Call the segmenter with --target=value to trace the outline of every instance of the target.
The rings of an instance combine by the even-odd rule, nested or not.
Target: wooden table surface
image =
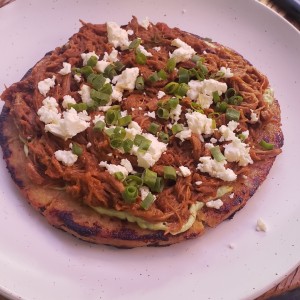
[[[290,300],[290,299],[295,300],[300,299],[300,266],[297,268],[281,282],[277,285],[256,299],[254,300],[263,300],[272,299],[277,300],[281,299]],[[270,0],[258,0],[263,4],[271,8],[285,18],[299,30],[300,30],[300,19],[296,19],[292,16],[288,14],[280,7],[276,5]],[[0,0],[0,4],[6,2],[10,2],[10,0]],[[8,300],[8,299],[0,295],[0,300]]]

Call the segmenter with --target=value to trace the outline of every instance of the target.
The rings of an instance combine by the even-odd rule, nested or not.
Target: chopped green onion
[[[156,135],[160,128],[160,125],[156,123],[153,123],[153,121],[149,126],[148,128],[148,132],[153,133],[151,134]]]
[[[200,81],[204,80],[205,77],[204,76],[201,72],[199,72],[194,68],[190,69],[189,72],[190,78],[192,78],[196,77],[196,79]]]
[[[114,66],[116,71],[119,72],[121,72],[125,67],[125,65],[120,61],[116,61],[115,63],[114,61]]]
[[[192,109],[203,114],[204,112],[200,104],[195,102],[191,102],[190,106],[191,106]]]
[[[265,140],[261,140],[259,144],[260,146],[266,150],[270,150],[274,149],[274,144],[266,142]]]
[[[152,82],[152,83],[156,82],[160,80],[160,78],[157,72],[156,71],[152,73],[148,78],[148,80]]]
[[[117,75],[117,72],[116,72],[114,64],[110,64],[105,68],[103,73],[104,77],[111,79],[113,79],[113,77]]]
[[[160,70],[159,70],[157,74],[158,74],[159,78],[162,80],[166,80],[168,77],[167,73],[162,69]]]
[[[237,137],[243,142],[246,138],[247,137],[243,134],[238,134]]]
[[[93,73],[93,70],[91,66],[85,66],[81,68],[80,69],[80,73],[84,75],[86,78],[91,74]]]
[[[179,133],[180,132],[184,130],[182,129],[184,129],[182,124],[174,124],[172,127],[172,133],[175,134]]]
[[[160,107],[162,108],[158,108],[157,112],[157,116],[160,118],[164,119],[168,119],[170,114],[168,110],[164,108]]]
[[[181,97],[184,97],[189,89],[189,88],[188,84],[184,83],[183,83],[179,84],[179,85],[175,93],[177,95]]]
[[[114,128],[114,130],[113,134],[115,138],[125,139],[123,138],[126,136],[126,132],[124,128],[119,126],[118,126]]]
[[[207,68],[204,64],[203,66],[203,62],[204,61],[200,60],[198,62],[197,60],[196,67],[197,65],[199,75],[204,78],[208,73],[208,69]]]
[[[117,180],[122,181],[123,181],[125,177],[123,173],[121,172],[115,172],[114,175]]]
[[[164,91],[168,94],[174,94],[177,90],[179,86],[180,85],[176,82],[171,82],[169,83],[164,87]]]
[[[142,65],[146,63],[147,59],[146,55],[141,52],[141,51],[137,49],[135,55],[135,59],[137,64],[141,64]]]
[[[73,143],[72,146],[72,153],[78,156],[82,155],[83,151],[83,150],[77,143]]]
[[[135,49],[140,45],[141,41],[141,40],[142,39],[138,38],[134,40],[130,43],[128,48],[131,49]]]
[[[133,140],[134,145],[139,146],[140,146],[140,145],[146,138],[144,136],[137,134],[136,136],[135,134],[134,142]]]
[[[176,176],[177,177],[175,168],[174,168],[171,166],[164,166],[164,179],[176,180]]]
[[[127,176],[124,182],[125,185],[128,186],[141,186],[143,183],[143,179],[141,177],[134,175],[131,175]]]
[[[93,68],[94,67],[95,67],[98,61],[97,57],[96,56],[92,56],[88,59],[87,64],[87,66],[89,66]]]
[[[127,186],[122,194],[122,196],[125,202],[131,204],[129,203],[134,203],[138,195],[138,191],[137,187],[133,186],[129,185],[131,186]]]
[[[214,129],[216,129],[217,125],[216,127],[216,121],[217,120],[213,119],[212,120],[211,128]]]
[[[226,114],[226,120],[229,121],[233,120],[234,121],[238,121],[240,118],[240,111],[237,110],[232,108],[227,108],[226,112],[225,116]]]
[[[86,103],[80,102],[82,103],[78,103],[74,104],[68,103],[68,108],[71,109],[69,108],[73,108],[77,111],[80,112],[86,110],[87,110],[88,107]]]
[[[127,115],[123,117],[121,117],[118,121],[118,125],[123,126],[127,126],[132,120],[132,119],[131,115]]]
[[[171,109],[171,110],[176,108],[179,103],[179,99],[177,97],[173,97],[169,99],[166,104],[167,108]]]
[[[221,151],[219,146],[215,146],[215,147],[210,148],[210,151],[214,159],[218,162],[220,162],[224,160],[225,158]]]
[[[135,82],[135,88],[138,90],[144,90],[144,80],[142,76],[138,76]]]
[[[105,116],[105,120],[108,125],[118,124],[117,123],[119,118],[120,112],[120,111],[112,109],[110,109],[106,112]]]
[[[106,129],[105,130],[105,134],[109,136],[110,138],[114,133],[114,128],[108,128]]]
[[[149,148],[152,142],[152,141],[145,138],[140,144],[138,150],[139,151],[147,151]]]
[[[228,100],[232,97],[236,95],[236,92],[234,88],[228,88],[226,92],[225,93],[225,101],[228,102]]]
[[[208,114],[208,118],[212,118],[220,116],[220,113],[218,112],[213,112]]]
[[[179,81],[179,83],[188,83],[189,81],[189,71],[186,69],[182,67],[180,67],[178,71]]]
[[[194,63],[198,63],[196,62],[198,61],[202,58],[198,55],[193,55],[191,59]]]
[[[110,99],[110,95],[96,90],[95,89],[91,89],[90,96],[90,97],[100,105],[102,105],[102,106],[107,104],[108,103]]]
[[[114,149],[119,149],[121,148],[123,144],[123,140],[120,138],[111,138],[110,141],[110,146]]]
[[[142,208],[146,210],[148,210],[150,207],[154,202],[156,198],[151,192],[149,192],[146,197],[142,200],[141,205]]]
[[[102,88],[98,91],[105,94],[110,95],[112,94],[112,87],[110,83],[106,83],[101,87]]]
[[[158,137],[159,141],[160,141],[166,144],[169,142],[169,135],[166,133],[161,131],[160,133],[159,131]]]
[[[125,139],[123,142],[123,148],[125,153],[130,153],[131,150],[133,146],[133,141],[129,139]]]
[[[164,181],[162,177],[157,177],[154,187],[150,190],[153,192],[157,192],[158,193],[162,192],[162,191],[164,187]]]
[[[225,112],[227,110],[228,106],[228,104],[224,101],[220,102],[217,102],[216,105],[216,110],[220,112]]]
[[[87,82],[91,84],[94,89],[98,90],[102,88],[102,87],[105,83],[105,77],[101,74],[97,74],[91,73],[87,78]]]
[[[95,124],[93,129],[96,131],[100,131],[99,132],[103,131],[103,130],[105,127],[105,122],[101,121],[97,121]]]
[[[156,183],[157,177],[157,173],[152,171],[149,169],[145,169],[145,170],[142,177],[143,177],[143,181],[145,185],[146,184],[150,189],[154,188]]]
[[[213,102],[216,103],[220,102],[220,97],[217,91],[214,91],[212,94],[213,98]]]
[[[169,60],[168,58],[166,69],[168,73],[169,73],[173,72],[176,66],[176,60],[174,58],[170,58]]]
[[[234,95],[236,96],[232,96],[228,101],[229,104],[234,105],[240,105],[242,103],[243,99],[243,97],[239,95]]]

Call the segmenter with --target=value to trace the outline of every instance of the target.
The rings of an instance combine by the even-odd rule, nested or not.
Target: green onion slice
[[[177,90],[179,86],[180,85],[176,82],[171,82],[169,83],[164,87],[164,91],[168,94],[174,94]]]
[[[188,83],[189,81],[189,70],[186,69],[182,67],[180,67],[178,71],[179,83]]]
[[[125,67],[125,65],[120,61],[116,61],[115,63],[114,61],[114,66],[116,71],[119,72],[121,72]]]
[[[87,64],[87,66],[89,66],[93,68],[94,67],[95,67],[98,61],[97,57],[96,56],[92,56],[88,59]]]
[[[135,134],[134,142],[133,140],[134,145],[139,146],[140,146],[140,145],[146,138],[144,136],[137,134],[136,136]]]
[[[91,66],[87,66],[87,65],[79,69],[80,73],[84,75],[86,78],[91,74],[94,72]]]
[[[105,105],[109,102],[110,98],[110,95],[94,89],[91,89],[90,96],[93,100],[97,102],[100,106],[104,106]]]
[[[114,138],[116,137],[110,139],[110,144],[111,148],[115,149],[119,149],[121,148],[123,144],[123,140],[120,138]]]
[[[137,49],[135,53],[135,59],[137,64],[145,65],[144,64],[146,63],[147,59],[146,55],[141,52],[141,51]]]
[[[171,166],[164,166],[164,179],[176,180],[176,176],[177,177],[175,168],[174,168]]]
[[[152,141],[145,138],[140,144],[138,150],[139,151],[147,151],[149,148],[152,142]]]
[[[93,128],[94,130],[99,132],[103,131],[103,130],[105,127],[105,122],[101,121],[97,121],[94,126]]]
[[[237,110],[229,107],[229,109],[228,107],[225,114],[226,116],[226,120],[229,121],[233,120],[234,121],[239,121],[240,117],[240,111]]]
[[[93,88],[97,90],[101,89],[104,84],[105,84],[105,80],[106,80],[103,74],[99,74],[91,73],[87,78],[87,82],[91,84]]]
[[[157,192],[158,193],[162,192],[162,191],[164,187],[164,181],[162,177],[157,177],[154,187],[150,190],[153,192]]]
[[[105,68],[103,73],[104,77],[108,78],[112,80],[114,76],[118,75],[117,74],[116,69],[115,71],[115,66],[114,64],[110,64]]]
[[[156,71],[152,73],[148,78],[148,80],[152,82],[152,83],[156,82],[160,80],[160,78],[157,72]]]
[[[161,131],[160,133],[159,131],[158,137],[159,141],[160,141],[166,144],[169,142],[169,135],[166,133]]]
[[[266,150],[270,150],[274,149],[274,144],[266,142],[265,140],[261,140],[259,144],[262,148]]]
[[[69,103],[68,106],[69,110],[70,108],[74,108],[76,111],[80,112],[86,110],[87,110],[88,106],[87,103],[82,103],[83,102],[74,104]]]
[[[154,188],[156,183],[157,177],[157,173],[152,171],[149,169],[145,169],[145,170],[142,177],[143,177],[143,181],[145,185],[146,184],[150,189]]]
[[[169,58],[171,59],[168,59],[166,67],[167,72],[169,73],[173,72],[176,66],[176,60],[173,58]]]
[[[196,63],[202,58],[198,55],[193,55],[191,59],[194,63]]]
[[[122,116],[119,120],[118,118],[118,124],[119,126],[123,126],[123,127],[128,125],[132,120],[132,119],[131,115],[127,115],[123,117]]]
[[[157,116],[162,119],[166,119],[166,120],[168,119],[170,114],[168,110],[164,108],[160,107],[161,108],[158,108],[157,112]]]
[[[190,105],[193,110],[199,112],[203,114],[204,112],[200,104],[199,104],[195,102],[191,102],[191,103]]]
[[[117,126],[116,128],[115,126],[113,133],[114,137],[122,139],[124,139],[125,135],[126,137],[126,132],[124,128],[119,126]]]
[[[72,146],[72,153],[78,156],[82,155],[83,151],[83,150],[77,143],[73,143]]]
[[[143,179],[140,177],[136,175],[129,175],[129,177],[128,175],[124,181],[124,184],[127,186],[139,186],[143,185]]]
[[[168,77],[167,73],[162,69],[157,72],[158,77],[162,80],[166,80]]]
[[[155,197],[151,192],[149,192],[146,197],[142,200],[141,205],[141,206],[144,210],[148,210],[150,207],[154,202],[156,198]]]
[[[175,124],[172,126],[172,132],[174,135],[182,131],[183,131],[184,128],[182,124],[177,124],[179,123]]]
[[[123,181],[125,177],[123,173],[121,172],[118,172],[114,173],[115,178],[120,181]]]
[[[181,97],[184,97],[189,89],[189,88],[188,84],[184,83],[183,83],[179,84],[179,85],[175,93],[177,95]]]
[[[130,43],[128,48],[131,49],[135,49],[141,44],[141,40],[142,39],[138,38],[134,40]]]
[[[210,148],[210,151],[214,159],[218,162],[220,162],[224,160],[225,158],[221,151],[219,146],[215,146],[215,147]]]
[[[120,112],[120,111],[112,109],[110,109],[106,112],[105,116],[105,120],[108,125],[118,124],[117,123],[119,118]]]
[[[214,91],[212,94],[213,98],[213,102],[216,103],[220,102],[221,100],[219,95],[217,91]]]
[[[128,186],[127,186],[122,194],[122,196],[125,202],[131,204],[129,203],[134,203],[138,195],[138,191],[137,187],[130,185]]]
[[[134,144],[132,140],[128,139],[125,139],[123,142],[123,146],[122,144],[125,153],[130,153],[131,149],[132,151],[133,145]]]
[[[138,76],[135,82],[135,88],[138,90],[144,90],[144,80],[142,76]]]
[[[105,134],[109,136],[110,138],[114,133],[114,128],[108,128],[106,129],[105,130]]]
[[[223,112],[225,112],[227,110],[228,106],[228,104],[224,101],[220,102],[217,102],[216,107],[216,111]]]
[[[151,134],[156,135],[160,128],[160,125],[156,123],[152,122],[149,126],[148,128],[148,132],[153,133]]]

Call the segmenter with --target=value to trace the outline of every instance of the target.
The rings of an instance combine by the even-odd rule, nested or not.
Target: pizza
[[[28,71],[20,81],[5,89],[1,96],[4,103],[0,125],[3,156],[12,178],[28,202],[52,225],[86,241],[128,248],[132,247],[169,245],[200,236],[209,227],[213,227],[230,218],[245,205],[265,179],[282,147],[284,139],[281,127],[280,107],[266,76],[234,50],[218,43],[161,23],[152,24],[148,19],[141,21],[134,17],[127,25],[121,26],[114,22],[100,24],[82,23],[80,30],[65,44],[48,53]]]

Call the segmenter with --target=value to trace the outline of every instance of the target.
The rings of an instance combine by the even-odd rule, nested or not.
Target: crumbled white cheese
[[[174,50],[173,53],[169,53],[169,57],[175,59],[176,63],[181,62],[183,62],[189,60],[196,52],[192,47],[178,38],[175,38],[171,43],[171,45],[176,47],[178,48]]]
[[[133,35],[134,33],[134,31],[130,29],[128,30],[127,31],[128,36],[129,35]]]
[[[187,121],[188,126],[190,130],[194,133],[199,135],[204,134],[212,134],[213,132],[212,123],[212,119],[207,117],[205,114],[201,114],[200,112],[193,111],[195,112],[185,114]]]
[[[223,205],[223,201],[220,199],[215,199],[217,200],[212,200],[207,202],[206,205],[207,207],[211,208],[220,209]]]
[[[217,139],[212,137],[210,140],[210,142],[214,144],[215,142],[216,144],[218,140]]]
[[[109,55],[106,51],[104,54],[103,60],[106,61],[110,62],[114,62],[118,61],[118,54],[119,54],[118,50],[117,50],[113,48],[110,54]]]
[[[80,94],[82,99],[82,102],[89,104],[93,102],[92,98],[90,96],[91,89],[90,86],[86,85],[87,84],[82,84],[80,88],[80,91],[78,91],[78,94]]]
[[[214,177],[219,178],[225,181],[232,181],[236,180],[237,176],[233,171],[233,170],[229,168],[225,168],[225,164],[228,162],[225,160],[218,162],[210,157],[211,156],[204,156],[199,159],[200,162],[197,167],[200,171],[205,173],[209,173],[210,176]]]
[[[126,134],[126,138],[129,139],[133,140],[136,135],[138,134],[142,134],[142,129],[137,122],[133,121],[129,123],[128,128],[125,128]]]
[[[111,100],[120,102],[124,99],[122,99],[123,95],[123,91],[119,89],[114,86],[112,86],[112,89]]]
[[[83,66],[86,66],[89,59],[93,56],[95,56],[98,60],[99,58],[99,57],[95,52],[95,51],[87,53],[83,53],[82,52],[81,57],[83,61]]]
[[[170,114],[169,116],[172,121],[174,122],[178,122],[182,111],[182,107],[179,103],[174,109],[171,109]]]
[[[40,120],[46,124],[53,123],[58,123],[61,117],[61,115],[58,111],[57,106],[58,108],[58,104],[55,98],[51,97],[46,97],[42,102],[43,106],[41,106],[37,112],[37,113],[40,118]]]
[[[95,124],[99,121],[105,122],[105,116],[103,115],[95,115],[94,119],[93,120],[94,125]]]
[[[241,134],[243,135],[244,139],[247,139],[249,136],[249,130],[245,130],[247,131],[243,131]]]
[[[156,118],[155,111],[150,112],[150,111],[147,112],[143,115],[151,117],[152,118]]]
[[[63,62],[63,67],[58,73],[62,75],[66,75],[70,73],[71,73],[71,64],[66,62]]]
[[[251,115],[250,116],[251,120],[250,121],[254,123],[256,123],[259,119],[259,117],[257,113],[255,113],[251,108]]]
[[[191,129],[187,128],[183,128],[185,129],[180,132],[176,134],[175,133],[175,137],[179,138],[182,142],[187,139],[191,137],[192,132]]]
[[[179,167],[180,174],[178,174],[184,177],[187,177],[191,175],[191,172],[189,168],[184,166],[179,166]]]
[[[154,50],[158,52],[161,50],[161,47],[153,47]]]
[[[127,68],[124,70],[122,72],[117,79],[116,88],[122,91],[125,90],[132,91],[135,87],[135,81],[139,74],[139,68],[135,67],[131,68]]]
[[[198,186],[199,186],[204,182],[200,181],[197,181],[194,183]]]
[[[91,141],[90,143],[89,141],[86,146],[86,148],[90,148],[92,145]]]
[[[105,167],[110,174],[113,175],[118,172],[121,172],[125,177],[128,176],[128,171],[124,166],[120,165],[110,164],[106,162],[108,161],[101,161],[99,164],[100,167]]]
[[[67,109],[68,108],[68,104],[76,104],[76,103],[75,99],[71,96],[70,95],[66,95],[63,97],[63,101],[62,104],[63,108]]]
[[[125,167],[128,172],[129,173],[133,173],[134,170],[133,169],[131,162],[127,159],[122,159],[120,163],[123,167]]]
[[[148,28],[150,24],[149,18],[147,16],[145,19],[140,22],[139,21],[139,25],[146,29],[148,29]]]
[[[111,64],[112,63],[105,60],[101,60],[97,62],[95,67],[96,71],[103,73],[104,73],[105,70],[107,66]]]
[[[158,91],[157,96],[158,99],[160,99],[166,95],[166,93],[162,91]]]
[[[152,53],[148,52],[144,47],[145,46],[139,45],[137,48],[141,53],[148,57],[152,57],[153,56]]]
[[[59,161],[60,161],[66,166],[71,166],[77,161],[78,157],[77,155],[73,154],[71,150],[57,150],[54,154],[56,159]]]
[[[256,229],[257,231],[261,231],[265,232],[267,231],[267,227],[264,221],[260,218],[257,220]]]
[[[222,66],[217,74],[218,76],[218,74],[222,74],[224,76],[221,76],[225,78],[229,78],[233,77],[233,73],[232,73],[230,68],[223,67]]]
[[[62,138],[66,140],[85,130],[85,129],[89,127],[90,123],[89,124],[90,118],[85,111],[77,113],[77,112],[74,108],[70,108],[72,109],[63,112],[63,118],[59,119],[60,120],[56,123],[50,123],[45,125],[45,129],[46,133],[48,131],[57,136]]]
[[[269,87],[269,88],[266,89],[263,95],[263,100],[269,104],[272,104],[274,100],[274,91],[273,89]]]
[[[238,122],[231,120],[227,125],[223,125],[219,128],[219,132],[220,132],[222,136],[219,140],[220,141],[231,141],[235,139],[236,137],[235,133],[234,132],[239,124]]]
[[[142,200],[144,200],[146,198],[150,191],[148,187],[146,186],[141,186],[139,190],[140,191],[141,199]]]
[[[46,97],[46,94],[51,90],[49,89],[55,86],[55,80],[56,78],[53,74],[52,78],[47,78],[43,80],[38,82],[38,89],[41,94]]]
[[[233,193],[232,192],[229,196],[230,199],[233,199],[235,194]]]
[[[81,74],[75,74],[74,77],[75,81],[79,83],[82,79]]]
[[[116,48],[120,47],[122,51],[123,50],[128,49],[128,47],[130,43],[128,39],[128,32],[124,29],[121,28],[117,23],[113,22],[107,22],[107,26],[108,42],[110,43]]]
[[[228,162],[238,162],[239,167],[240,166],[246,166],[253,163],[253,160],[252,160],[249,152],[250,150],[249,146],[241,141],[240,139],[236,138],[230,143],[225,145],[224,146],[225,150],[224,151],[224,155]]]
[[[139,166],[145,168],[149,168],[151,167],[158,161],[164,151],[165,152],[167,149],[167,144],[161,142],[153,135],[149,133],[142,133],[143,136],[147,139],[151,141],[151,143],[149,148],[146,152],[138,151],[138,147],[134,146],[131,153],[137,156],[137,161]]]
[[[196,101],[200,104],[202,108],[209,108],[210,106],[213,102],[213,92],[218,92],[219,96],[226,92],[227,88],[227,84],[213,79],[204,79],[203,81],[193,80],[188,81],[189,89],[187,92],[187,96],[192,100]]]
[[[215,146],[211,143],[205,143],[205,148],[209,150]]]

